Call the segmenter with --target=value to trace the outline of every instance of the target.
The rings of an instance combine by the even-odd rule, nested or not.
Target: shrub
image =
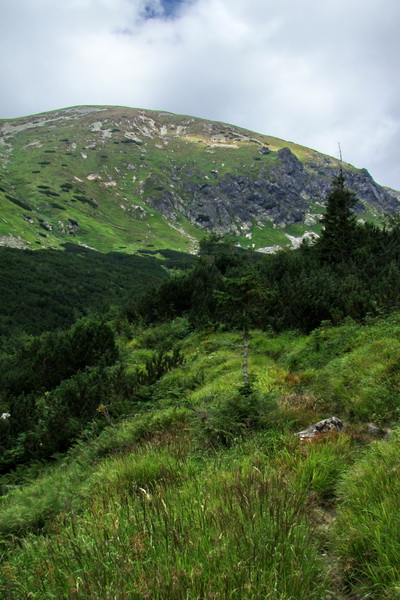
[[[162,351],[155,352],[147,359],[143,368],[138,368],[136,372],[136,378],[138,386],[148,386],[155,383],[166,373],[177,366],[181,366],[184,362],[184,357],[179,348],[175,347],[171,353],[166,353]]]
[[[229,391],[223,392],[217,397],[211,398],[209,406],[199,410],[194,409],[194,428],[195,434],[200,442],[208,446],[229,446],[237,439],[253,431],[266,427],[272,424],[277,412],[276,397],[272,394],[262,394],[254,389],[243,386],[233,393]]]
[[[186,318],[178,317],[172,320],[137,331],[137,341],[140,346],[161,351],[169,351],[173,349],[175,343],[187,337],[190,331],[190,326]]]

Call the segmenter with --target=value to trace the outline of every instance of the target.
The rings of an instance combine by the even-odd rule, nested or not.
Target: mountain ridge
[[[303,236],[319,235],[319,222],[332,179],[341,167],[345,172],[347,184],[355,190],[360,200],[356,208],[359,218],[378,221],[384,213],[395,214],[399,206],[399,194],[376,184],[368,172],[300,145],[224,123],[161,111],[112,106],[74,106],[20,118],[0,120],[0,162],[2,169],[0,180],[0,244],[34,248],[58,248],[70,241],[99,250],[134,252],[141,248],[170,248],[193,253],[200,238],[212,231],[230,236],[238,245],[263,251],[298,244]]]

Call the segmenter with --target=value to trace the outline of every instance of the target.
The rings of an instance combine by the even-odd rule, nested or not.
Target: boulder
[[[310,426],[306,429],[302,431],[295,433],[302,439],[308,439],[327,433],[334,431],[341,432],[344,428],[342,421],[338,418],[334,416],[323,420],[322,420],[317,423]]]
[[[372,423],[369,423],[367,427],[367,429],[368,433],[372,436],[377,436],[381,435],[381,430],[379,427]]]

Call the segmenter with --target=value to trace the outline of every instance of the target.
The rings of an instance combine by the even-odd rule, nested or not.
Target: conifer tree
[[[227,319],[231,324],[236,326],[242,330],[243,336],[243,383],[245,387],[248,385],[248,360],[249,338],[249,330],[255,319],[255,314],[262,309],[268,294],[261,284],[255,272],[248,271],[239,277],[233,278],[225,278],[225,291],[216,290],[214,294],[218,302],[222,317]]]
[[[357,198],[354,192],[346,188],[344,175],[341,168],[339,173],[334,179],[332,183],[332,188],[327,198],[327,203],[326,212],[321,220],[323,227],[323,231],[317,245],[322,259],[332,263],[347,261],[350,257],[355,246],[358,227],[355,215],[353,209],[357,202]]]

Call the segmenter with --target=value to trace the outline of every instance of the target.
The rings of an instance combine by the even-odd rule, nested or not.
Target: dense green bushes
[[[47,332],[37,337],[29,336],[20,339],[18,344],[0,357],[0,379],[2,383],[0,394],[0,412],[10,412],[11,417],[0,421],[0,446],[2,453],[0,460],[0,468],[4,470],[33,459],[47,459],[56,453],[65,452],[89,424],[95,421],[98,431],[108,423],[132,413],[135,407],[154,402],[157,395],[156,384],[163,375],[184,363],[184,358],[177,341],[187,334],[187,321],[164,326],[160,329],[169,330],[169,336],[164,339],[154,331],[143,332],[141,336],[148,339],[153,349],[147,351],[129,369],[118,347],[114,328],[109,322],[87,318],[83,318],[67,331]]]
[[[9,354],[2,355],[0,359],[0,375],[2,382],[2,396],[7,398],[21,394],[29,394],[33,392],[44,392],[53,389],[63,380],[68,378],[85,367],[114,364],[118,357],[118,353],[114,337],[114,333],[108,323],[86,318],[79,321],[68,331],[44,333],[36,338],[32,336],[20,339]]]
[[[177,316],[186,316],[192,325],[199,328],[209,325],[225,324],[231,327],[237,326],[237,316],[234,310],[222,310],[217,296],[230,293],[229,286],[251,275],[255,287],[263,292],[264,300],[248,316],[252,327],[273,328],[276,332],[292,329],[310,332],[324,321],[341,322],[347,317],[360,321],[368,316],[391,312],[399,307],[400,289],[400,230],[396,227],[392,229],[379,229],[367,224],[357,226],[351,245],[346,251],[346,260],[340,253],[327,255],[319,243],[291,251],[281,251],[276,254],[263,256],[244,252],[222,241],[203,244],[203,252],[196,264],[191,270],[166,281],[146,295],[138,302],[131,304],[128,315],[132,320],[139,316],[147,323],[171,319]]]
[[[37,337],[29,337],[20,340],[19,345],[7,354],[0,356],[0,376],[2,383],[0,406],[11,414],[10,418],[0,423],[2,430],[1,445],[3,452],[1,461],[2,467],[35,458],[45,458],[56,452],[65,451],[80,432],[84,424],[95,416],[99,404],[112,402],[122,374],[110,366],[116,365],[119,355],[113,330],[108,323],[85,318],[79,321],[67,332],[49,332]]]
[[[304,244],[297,250],[285,251],[263,256],[237,248],[213,234],[200,242],[200,258],[190,271],[163,283],[160,288],[148,294],[130,310],[130,317],[139,315],[147,322],[170,319],[182,315],[187,316],[191,324],[199,328],[223,323],[231,327],[238,326],[232,289],[238,289],[244,279],[251,278],[253,292],[258,289],[261,302],[247,312],[248,326],[269,328],[279,331],[294,329],[310,332],[324,321],[341,322],[347,317],[360,321],[368,315],[385,313],[398,309],[400,301],[400,230],[398,221],[392,219],[388,227],[381,229],[370,224],[358,224],[352,209],[356,202],[355,194],[345,187],[343,173],[334,179],[322,223],[324,227],[320,238],[314,243]],[[231,298],[230,310],[222,310],[218,299],[223,296]]]
[[[223,288],[223,279],[221,273],[212,260],[200,258],[193,268],[186,273],[175,276],[163,282],[158,288],[154,288],[145,293],[139,301],[130,305],[127,312],[129,319],[134,320],[140,318],[149,323],[170,319],[184,315],[188,317],[190,323],[200,327],[204,327],[211,323],[215,324],[218,320],[217,301],[214,295],[214,291]]]
[[[43,332],[71,326],[79,317],[92,313],[102,314],[109,309],[110,305],[123,305],[128,298],[140,296],[147,287],[157,284],[168,276],[165,268],[186,268],[192,259],[187,255],[176,252],[166,252],[163,261],[148,255],[115,253],[104,254],[73,244],[65,244],[65,251],[49,250],[31,251],[0,247],[0,340],[16,333],[28,333],[36,335]]]

